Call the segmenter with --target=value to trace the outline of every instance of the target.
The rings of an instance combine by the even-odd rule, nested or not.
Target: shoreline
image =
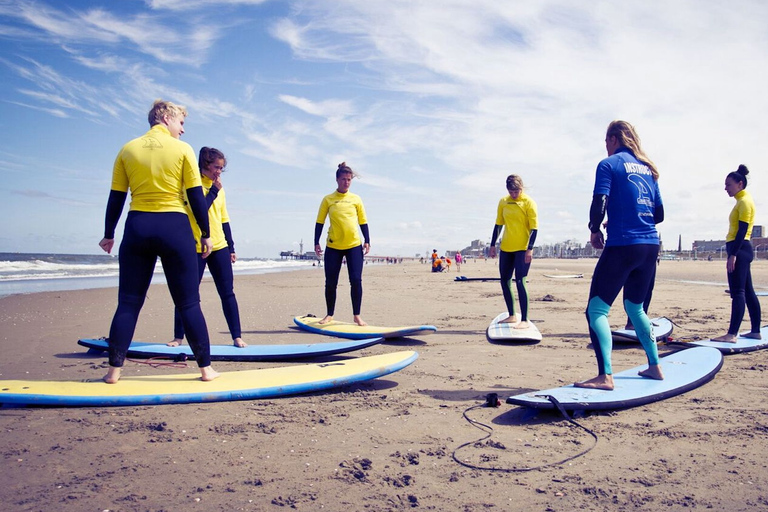
[[[362,316],[370,325],[435,325],[439,331],[428,336],[391,340],[342,357],[356,357],[415,349],[421,357],[412,365],[386,377],[324,392],[273,399],[200,404],[102,408],[3,408],[0,445],[6,470],[0,478],[0,496],[11,510],[40,510],[55,507],[65,510],[288,510],[552,510],[754,510],[768,503],[767,412],[755,399],[768,393],[768,352],[728,356],[714,380],[683,395],[635,408],[579,416],[576,421],[598,434],[596,447],[571,462],[537,471],[511,473],[468,469],[452,461],[453,450],[468,442],[456,455],[469,463],[506,469],[530,467],[558,461],[592,447],[593,439],[554,413],[532,414],[504,403],[498,408],[480,408],[489,392],[505,397],[591,378],[597,369],[584,314],[595,259],[585,260],[534,260],[530,274],[530,316],[544,336],[540,344],[490,344],[484,330],[504,307],[499,282],[455,282],[455,276],[496,277],[499,271],[494,260],[465,263],[459,272],[437,274],[417,262],[365,266]],[[106,357],[89,355],[76,344],[77,338],[104,336],[117,303],[116,288],[14,294],[0,299],[1,344],[0,375],[2,379],[98,379],[106,372]],[[324,312],[323,273],[312,267],[291,272],[235,276],[244,340],[250,344],[317,343],[333,339],[300,331],[293,326],[292,316]],[[730,298],[716,287],[726,282],[724,261],[661,261],[649,315],[670,317],[675,323],[674,339],[720,335],[730,313]],[[152,283],[135,334],[135,340],[164,343],[172,337],[173,307],[166,285]],[[213,343],[230,343],[220,303],[211,280],[201,283],[202,306]],[[617,372],[645,362],[638,346],[616,344],[612,363]],[[198,372],[196,368],[157,368],[127,361],[124,376]],[[349,285],[342,270],[335,318],[351,321]],[[219,372],[303,364],[219,362],[214,365]],[[768,261],[752,264],[756,287],[768,288]],[[493,428],[490,439],[474,443],[486,434],[465,421],[464,414]],[[624,316],[617,300],[609,318],[612,327],[623,326]],[[583,279],[549,279],[544,274],[579,274]],[[678,349],[660,344],[662,355]]]

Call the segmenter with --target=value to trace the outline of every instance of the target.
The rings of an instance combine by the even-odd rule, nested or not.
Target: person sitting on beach
[[[314,236],[315,252],[318,258],[323,254],[320,239],[326,218],[330,219],[324,262],[325,274],[325,294],[327,314],[319,323],[324,324],[331,322],[335,311],[336,293],[342,262],[346,261],[350,281],[353,316],[354,323],[360,326],[368,325],[361,317],[362,293],[362,273],[364,265],[364,256],[370,251],[370,238],[366,215],[362,200],[358,195],[349,192],[353,178],[358,175],[343,161],[336,171],[337,190],[323,198],[317,216]],[[364,242],[359,238],[362,231]]]
[[[442,259],[438,256],[437,258],[433,260],[432,267],[432,272],[442,272],[443,270],[443,263]]]
[[[728,256],[726,263],[728,283],[732,302],[729,328],[726,334],[712,340],[733,343],[737,341],[746,306],[749,312],[751,329],[744,337],[754,339],[761,339],[761,307],[753,286],[751,271],[751,264],[754,258],[754,252],[751,241],[751,237],[755,213],[755,202],[746,190],[749,171],[746,166],[740,165],[736,171],[728,174],[725,180],[725,189],[729,196],[736,199],[736,204],[729,215],[729,229],[726,239],[726,248]]]
[[[605,138],[605,145],[608,157],[598,163],[589,220],[590,242],[594,248],[603,250],[594,270],[586,313],[591,341],[597,358],[598,376],[586,381],[574,383],[575,387],[614,390],[611,361],[612,337],[608,316],[610,309],[620,290],[624,286],[624,308],[646,353],[649,368],[638,373],[642,377],[659,380],[663,379],[656,342],[649,319],[642,308],[653,276],[660,244],[656,225],[664,220],[664,211],[658,184],[659,171],[642,150],[639,139],[632,125],[624,121],[614,121],[609,124]],[[610,220],[607,227],[608,237],[606,243],[600,226],[607,212]]]
[[[234,279],[232,266],[237,260],[226,203],[226,196],[220,178],[226,167],[227,162],[223,153],[216,148],[202,147],[199,153],[199,166],[203,189],[206,196],[213,249],[208,257],[203,258],[201,253],[202,249],[199,241],[200,231],[195,222],[193,212],[188,209],[188,213],[197,244],[199,281],[201,281],[207,265],[221,300],[223,312],[235,347],[241,348],[248,347],[242,339],[242,335],[238,305],[233,286]],[[178,308],[174,315],[174,339],[166,345],[173,347],[182,345],[184,337],[184,328]]]
[[[527,288],[527,277],[533,257],[533,250],[538,230],[538,221],[537,206],[534,200],[524,192],[524,186],[521,176],[511,174],[506,179],[507,194],[498,203],[496,220],[489,250],[491,258],[496,258],[496,241],[503,228],[503,234],[500,245],[499,268],[503,295],[509,316],[500,322],[515,324],[515,329],[527,329],[529,325],[528,320],[529,298]],[[521,316],[519,323],[515,311],[515,302],[512,290],[513,275],[514,275],[520,303]]]
[[[207,327],[200,305],[198,269],[195,241],[183,199],[185,190],[196,223],[199,227],[203,259],[208,256],[212,248],[209,232],[209,220],[197,160],[191,147],[180,140],[187,111],[184,107],[157,99],[148,115],[150,129],[146,134],[127,143],[120,151],[114,163],[111,189],[106,209],[104,238],[98,244],[108,254],[114,246],[114,232],[130,189],[131,202],[119,251],[119,274],[118,305],[109,331],[109,369],[103,380],[110,385],[118,382],[127,351],[132,340],[138,318],[150,285],[156,262],[160,257],[171,296],[180,314],[203,381],[211,381],[219,376],[210,364],[210,345]]]

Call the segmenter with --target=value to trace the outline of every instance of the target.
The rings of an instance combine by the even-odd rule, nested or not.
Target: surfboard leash
[[[128,361],[138,364],[144,364],[154,368],[164,367],[179,368],[187,368],[186,357],[182,359],[178,358],[172,360],[168,360],[167,357],[155,357],[144,360],[142,360],[127,358]]]
[[[562,465],[584,455],[593,449],[597,445],[598,437],[595,432],[572,419],[562,405],[554,396],[548,395],[541,395],[542,397],[547,398],[566,420],[574,425],[590,434],[595,440],[594,444],[585,450],[562,460],[555,462],[532,467],[518,468],[484,467],[460,460],[457,456],[458,451],[467,446],[479,443],[491,437],[493,432],[493,427],[468,417],[467,413],[475,409],[486,407],[496,407],[501,406],[496,393],[491,393],[486,398],[486,403],[481,405],[474,405],[464,410],[463,417],[472,425],[487,433],[484,437],[476,440],[464,443],[453,450],[452,455],[453,460],[459,464],[467,468],[480,470],[505,472],[509,473],[516,472],[525,472],[543,469],[549,467]]]

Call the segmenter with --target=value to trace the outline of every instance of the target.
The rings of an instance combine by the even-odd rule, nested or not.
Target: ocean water
[[[105,255],[42,254],[28,253],[0,253],[0,297],[14,294],[112,287],[117,287],[119,268],[117,256]],[[248,274],[258,274],[312,268],[312,261],[300,260],[238,259],[233,268],[235,275]],[[152,283],[165,283],[161,264],[158,259]],[[206,269],[206,277],[211,276]]]

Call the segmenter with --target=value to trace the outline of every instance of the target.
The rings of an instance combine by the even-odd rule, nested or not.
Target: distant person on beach
[[[331,322],[334,316],[338,281],[342,265],[342,260],[346,260],[351,289],[351,294],[354,323],[360,326],[367,325],[360,315],[362,302],[362,272],[364,265],[364,256],[370,251],[370,236],[364,207],[361,198],[349,191],[353,178],[358,175],[343,161],[336,171],[337,190],[322,199],[317,218],[314,236],[315,252],[319,258],[323,253],[320,240],[326,217],[330,220],[324,259],[325,277],[325,294],[327,314],[319,323],[323,324]],[[359,239],[362,231],[363,240]]]
[[[508,193],[498,203],[496,219],[489,250],[491,258],[496,258],[496,242],[503,229],[503,234],[500,245],[499,264],[502,291],[509,316],[500,322],[516,324],[515,329],[527,329],[529,325],[528,320],[529,298],[527,287],[527,277],[533,257],[533,250],[538,230],[538,219],[537,206],[534,200],[524,192],[524,185],[521,176],[512,174],[507,177],[506,186]],[[520,319],[518,320],[515,310],[515,299],[511,288],[514,275],[520,303]]]
[[[737,170],[728,174],[725,180],[725,191],[737,201],[729,216],[729,229],[726,239],[727,260],[726,264],[729,289],[732,301],[729,327],[726,334],[712,340],[716,341],[736,343],[746,307],[749,311],[751,330],[744,337],[761,340],[761,307],[753,286],[751,271],[751,263],[755,257],[751,240],[755,211],[755,204],[750,193],[746,191],[748,168],[740,164]]]
[[[198,268],[194,237],[183,199],[185,190],[196,223],[201,232],[202,257],[207,257],[212,249],[208,215],[196,158],[191,147],[180,139],[187,112],[185,108],[166,101],[156,100],[148,115],[150,129],[146,134],[127,143],[120,151],[114,163],[112,183],[105,216],[105,235],[98,245],[109,254],[114,246],[114,232],[130,189],[131,201],[119,254],[119,278],[118,305],[109,332],[109,369],[103,380],[111,384],[118,382],[126,354],[133,337],[137,321],[151,281],[157,258],[161,258],[164,272],[173,301],[180,314],[203,381],[211,381],[220,375],[211,367],[208,331],[200,306]]]
[[[238,305],[233,286],[234,279],[232,266],[237,260],[226,203],[225,192],[220,178],[228,163],[223,153],[215,148],[204,147],[200,149],[198,161],[203,189],[206,199],[210,228],[210,239],[214,247],[207,257],[203,257],[200,242],[200,231],[195,221],[193,212],[188,209],[188,213],[197,245],[198,259],[198,274],[200,282],[207,265],[221,300],[224,315],[235,346],[241,348],[248,347],[242,339],[242,335]],[[184,337],[184,327],[178,308],[174,316],[174,339],[166,345],[173,347],[182,345]]]
[[[638,373],[643,377],[662,380],[663,376],[659,363],[658,350],[649,319],[642,307],[654,275],[659,246],[659,237],[655,226],[664,220],[664,211],[658,184],[659,173],[655,165],[642,150],[639,137],[632,125],[624,121],[612,121],[606,131],[605,144],[608,156],[598,164],[589,219],[590,241],[594,248],[603,250],[594,271],[586,313],[592,345],[597,357],[598,376],[586,381],[575,383],[576,387],[612,390],[614,385],[611,361],[612,338],[608,317],[610,309],[620,290],[624,287],[624,308],[646,353],[649,367]],[[606,242],[600,226],[607,212],[609,219]]]
[[[432,267],[432,272],[441,272],[444,270],[443,263],[442,259],[438,256],[437,258],[433,260]]]
[[[454,258],[454,260],[456,264],[456,268],[457,272],[460,272],[462,261],[462,256],[460,252],[456,252]]]
[[[451,259],[446,255],[445,254],[444,258],[446,265],[446,272],[450,272],[450,270],[452,263]]]

